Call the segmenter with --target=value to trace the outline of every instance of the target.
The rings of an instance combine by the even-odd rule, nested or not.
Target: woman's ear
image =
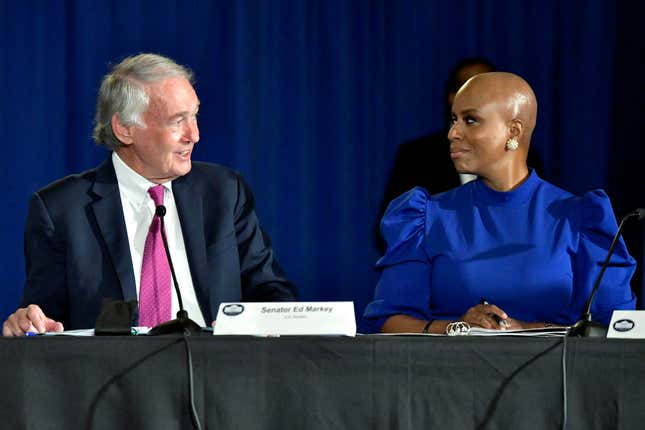
[[[514,138],[518,140],[522,140],[522,137],[524,129],[522,121],[519,119],[514,119],[510,121],[509,126],[509,131],[510,135],[509,138]]]

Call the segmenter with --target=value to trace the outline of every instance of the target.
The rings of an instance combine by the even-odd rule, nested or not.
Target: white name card
[[[356,336],[356,326],[353,302],[240,302],[238,303],[221,303],[213,331],[213,335],[249,335],[268,336],[291,335],[333,335]]]
[[[612,315],[611,321],[608,329],[607,338],[625,338],[640,339],[645,338],[645,311],[641,310],[615,310]]]

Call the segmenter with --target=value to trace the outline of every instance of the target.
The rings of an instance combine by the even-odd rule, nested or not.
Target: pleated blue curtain
[[[533,144],[544,161],[549,180],[576,193],[610,184],[613,149],[620,144],[628,158],[630,141],[614,142],[616,84],[622,78],[616,69],[617,41],[626,37],[620,23],[634,12],[628,3],[605,1],[343,1],[268,0],[210,1],[0,1],[0,136],[5,148],[0,170],[3,185],[2,255],[0,315],[4,316],[16,307],[24,280],[22,234],[28,198],[33,191],[64,175],[92,168],[108,155],[90,141],[96,92],[110,64],[140,52],[157,52],[193,68],[202,105],[200,115],[201,139],[193,158],[228,165],[242,171],[254,191],[262,225],[271,236],[282,266],[299,287],[302,300],[355,300],[358,314],[371,298],[376,277],[372,266],[378,257],[373,234],[382,194],[398,143],[443,127],[443,86],[451,66],[462,57],[485,56],[502,69],[522,74],[533,86],[539,99],[539,118]]]

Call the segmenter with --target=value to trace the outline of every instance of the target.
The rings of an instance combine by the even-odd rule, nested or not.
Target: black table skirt
[[[190,339],[194,369],[195,404],[203,429],[561,429],[564,413],[563,376],[562,364],[564,340],[539,338],[413,337],[365,336],[354,338],[318,337],[292,337],[270,338],[201,336]],[[0,409],[0,429],[192,429],[189,412],[186,351],[181,337],[110,337],[98,338],[40,337],[0,340],[0,367],[3,397]],[[590,339],[566,339],[566,383],[567,429],[645,429],[645,341]]]

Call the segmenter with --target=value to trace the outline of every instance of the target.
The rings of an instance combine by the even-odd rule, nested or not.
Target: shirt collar
[[[125,197],[131,202],[139,205],[146,204],[151,200],[148,191],[149,188],[157,185],[140,175],[125,163],[116,152],[112,152],[112,160],[119,188]],[[171,192],[172,180],[162,184],[166,190]]]
[[[473,186],[479,200],[484,203],[490,205],[520,205],[529,201],[533,195],[535,191],[542,181],[537,175],[534,169],[529,168],[529,176],[516,188],[510,191],[504,192],[497,191],[487,186],[481,178],[473,182]]]

